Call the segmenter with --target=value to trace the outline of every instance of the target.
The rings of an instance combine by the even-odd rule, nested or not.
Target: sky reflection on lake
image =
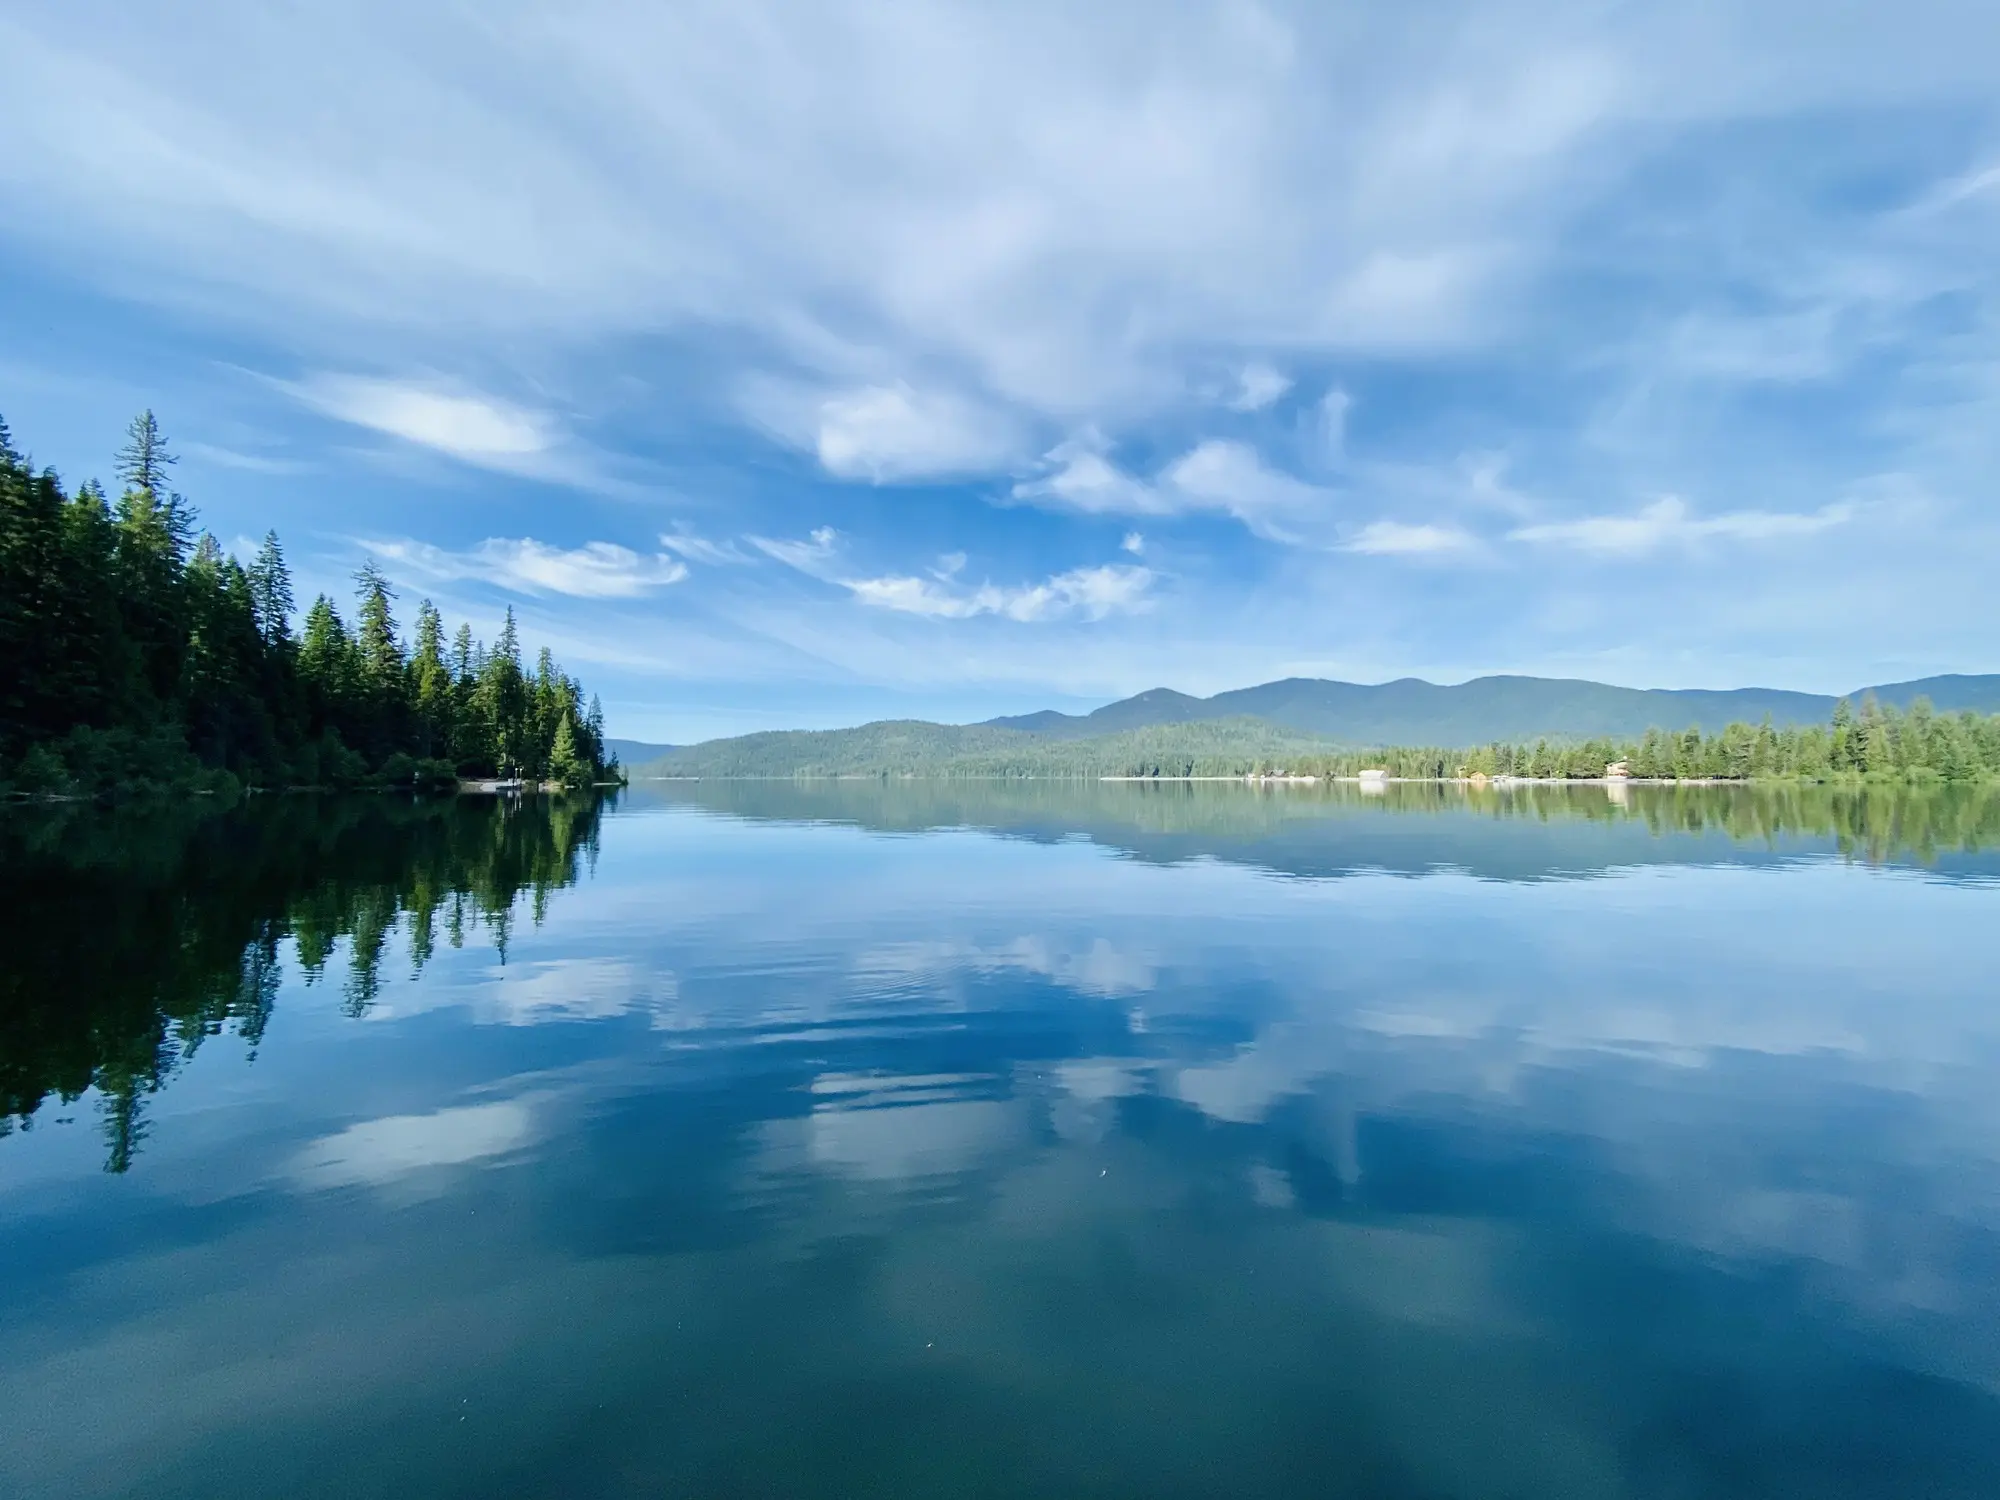
[[[27,1495],[1317,1494],[1385,1496],[1984,1495],[2000,1492],[2000,1016],[1994,1006],[1988,854],[1864,862],[1806,828],[1759,839],[1576,815],[1500,818],[1467,806],[1359,808],[1106,794],[841,792],[784,787],[641,788],[582,832],[551,836],[575,883],[540,875],[500,953],[478,930],[416,964],[410,914],[391,920],[366,1003],[336,981],[350,937],[308,986],[290,934],[252,1062],[231,1018],[144,1099],[143,1140],[121,1174],[105,1175],[102,1100],[49,1098],[0,1149],[0,1490]],[[376,886],[324,865],[293,899],[367,901]]]

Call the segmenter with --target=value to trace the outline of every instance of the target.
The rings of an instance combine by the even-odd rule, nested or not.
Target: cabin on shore
[[[1618,760],[1606,764],[1604,776],[1607,781],[1623,781],[1629,779],[1630,772],[1628,762],[1624,760]]]

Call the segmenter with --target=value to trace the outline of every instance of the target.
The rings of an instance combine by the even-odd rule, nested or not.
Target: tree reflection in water
[[[584,861],[595,862],[603,798],[581,794],[544,799],[269,796],[226,810],[187,800],[140,809],[16,809],[0,816],[0,900],[11,932],[0,977],[0,1136],[27,1127],[51,1095],[67,1103],[94,1089],[100,1094],[109,1172],[126,1172],[146,1135],[144,1103],[213,1036],[233,1032],[254,1058],[272,1013],[288,938],[306,983],[325,981],[340,939],[349,940],[341,983],[345,1011],[360,1017],[377,996],[387,940],[400,925],[419,971],[441,938],[455,948],[482,931],[504,957],[522,894],[538,924],[554,891],[575,884]]]

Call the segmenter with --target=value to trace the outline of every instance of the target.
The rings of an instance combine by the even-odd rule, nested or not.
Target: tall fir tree
[[[266,533],[256,559],[249,570],[253,607],[260,636],[267,646],[275,648],[290,644],[290,618],[295,604],[289,572],[277,533],[272,529]]]

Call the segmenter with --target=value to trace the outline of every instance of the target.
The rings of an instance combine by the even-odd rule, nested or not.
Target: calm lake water
[[[9,1496],[752,1496],[1989,1497],[2000,1494],[2000,817],[1993,796],[1551,789],[1471,796],[1455,790],[836,783],[651,785],[608,803],[279,798],[229,813],[7,814],[0,822],[0,1493]]]

